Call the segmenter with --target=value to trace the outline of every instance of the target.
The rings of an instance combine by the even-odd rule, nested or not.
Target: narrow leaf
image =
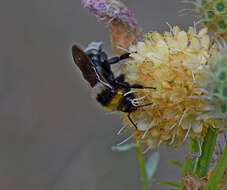
[[[169,160],[167,163],[175,165],[179,167],[182,167],[184,165],[182,163],[176,160]]]
[[[218,133],[219,130],[217,128],[215,129],[211,127],[209,127],[208,131],[204,139],[202,146],[202,152],[201,157],[199,157],[198,163],[196,171],[197,176],[201,178],[202,177],[206,176],[209,169],[209,163],[211,162],[212,158],[214,152],[217,139]]]
[[[181,184],[180,183],[172,182],[159,182],[160,185],[167,185],[179,188],[181,187]]]
[[[212,190],[217,189],[218,184],[219,184],[224,173],[227,167],[227,145],[226,145],[221,156],[220,157],[214,169],[212,174],[207,183],[204,189],[205,190]],[[224,179],[224,183],[225,181],[227,179]],[[224,190],[224,188],[222,189]]]
[[[112,151],[116,151],[123,152],[127,151],[135,147],[137,145],[134,143],[129,143],[131,144],[118,145],[120,146],[116,145],[118,146],[112,146]]]
[[[151,178],[152,180],[152,176],[153,177],[155,173],[159,162],[160,156],[158,152],[154,152],[148,159],[146,163],[146,166],[145,166],[147,174],[150,180]]]

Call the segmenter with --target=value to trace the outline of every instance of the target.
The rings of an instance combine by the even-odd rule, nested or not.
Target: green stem
[[[149,179],[146,171],[145,164],[145,160],[143,152],[143,150],[139,141],[137,141],[136,151],[139,167],[141,177],[140,178],[144,188],[144,190],[149,190]]]
[[[216,142],[218,133],[218,129],[215,129],[211,127],[208,130],[207,134],[204,139],[202,146],[202,152],[200,158],[199,157],[196,173],[199,177],[203,177],[206,176],[209,168],[213,153],[215,149]]]
[[[193,173],[194,171],[195,166],[196,162],[196,160],[195,159],[191,157],[187,157],[184,163],[183,168],[182,175],[184,176],[189,173]],[[189,156],[191,154],[195,154],[199,152],[199,148],[198,141],[194,139],[191,139],[191,141],[189,145],[189,149],[188,152]]]
[[[227,144],[224,149],[223,153],[219,159],[213,172],[211,176],[204,189],[205,190],[215,190],[217,188],[218,184],[221,180],[222,177],[224,173],[227,168]]]

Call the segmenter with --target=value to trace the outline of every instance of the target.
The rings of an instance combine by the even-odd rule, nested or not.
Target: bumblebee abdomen
[[[104,106],[106,109],[111,110],[115,110],[122,111],[120,109],[123,97],[123,95],[119,95],[117,92],[115,95],[111,100],[108,105]]]
[[[120,111],[119,109],[121,106],[122,100],[124,97],[124,91],[120,89],[117,89],[113,91],[111,89],[107,88],[97,94],[96,100],[105,108],[109,110],[116,110]]]

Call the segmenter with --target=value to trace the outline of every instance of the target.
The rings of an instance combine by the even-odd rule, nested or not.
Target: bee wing
[[[76,45],[73,45],[72,50],[72,55],[75,63],[79,68],[83,75],[84,79],[88,81],[91,87],[94,87],[98,81],[98,79],[97,75],[95,71],[95,69],[91,62],[89,58],[86,54],[81,48]]]

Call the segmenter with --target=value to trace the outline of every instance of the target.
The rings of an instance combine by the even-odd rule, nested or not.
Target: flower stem
[[[192,157],[190,157],[188,156],[185,161],[183,166],[183,170],[182,172],[183,176],[184,176],[189,173],[193,173],[194,171],[196,162],[195,162],[196,160]],[[191,141],[189,145],[189,147],[188,154],[191,155],[195,154],[199,152],[199,148],[198,141],[195,139],[191,139]]]
[[[149,179],[146,171],[145,164],[145,160],[143,152],[141,145],[139,141],[136,142],[137,147],[136,145],[136,151],[139,167],[141,177],[140,178],[144,188],[142,189],[146,190],[149,190]]]
[[[216,189],[219,182],[220,182],[225,170],[227,169],[227,144],[224,149],[223,153],[219,159],[215,168],[213,172],[204,189],[205,190],[212,190]]]
[[[213,153],[215,149],[216,142],[218,133],[218,129],[217,129],[210,127],[208,130],[207,134],[204,139],[202,146],[202,151],[200,159],[199,157],[196,173],[199,176],[197,177],[202,177],[206,176],[209,168]]]

